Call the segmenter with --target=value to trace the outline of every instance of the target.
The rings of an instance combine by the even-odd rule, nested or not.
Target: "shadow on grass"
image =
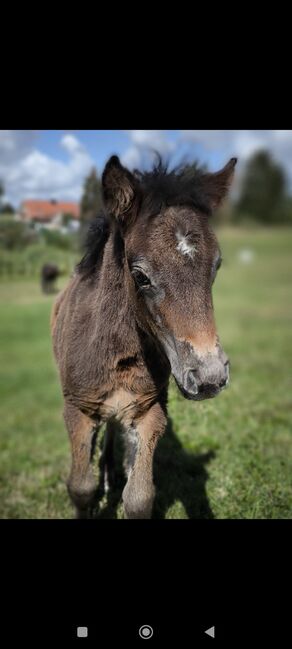
[[[207,465],[215,456],[214,450],[204,454],[195,454],[184,449],[173,429],[172,423],[169,418],[167,428],[157,447],[154,460],[154,481],[156,488],[156,496],[153,509],[152,519],[165,519],[169,509],[174,508],[168,517],[175,518],[202,519],[213,519],[214,516],[209,503],[206,491],[206,483],[208,479]],[[105,497],[101,483],[99,487],[97,497],[98,501],[93,516],[98,519],[109,518],[117,518],[118,510],[121,504],[122,493],[125,483],[125,479],[122,466],[123,449],[120,433],[116,438],[115,450],[116,466],[116,472],[115,487]],[[181,512],[181,505],[185,511],[184,517],[180,515],[177,510]]]
[[[156,487],[156,496],[153,511],[153,518],[165,519],[168,510],[178,502],[184,507],[187,519],[210,519],[214,518],[208,499],[206,489],[206,484],[208,477],[206,466],[215,456],[214,450],[203,454],[195,454],[184,449],[173,428],[172,422],[169,418],[166,431],[157,448],[154,465],[154,480]],[[177,517],[174,509],[174,517]]]

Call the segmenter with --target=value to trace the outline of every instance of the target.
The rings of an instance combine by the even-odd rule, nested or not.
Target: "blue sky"
[[[106,161],[111,155],[115,153],[122,157],[125,155],[131,143],[131,138],[128,131],[118,130],[73,130],[69,131],[53,130],[45,130],[39,131],[38,140],[38,147],[45,153],[64,161],[66,161],[68,157],[60,143],[63,134],[73,134],[82,143],[93,159],[100,173],[102,170]],[[224,151],[205,151],[203,146],[200,142],[191,144],[183,140],[179,130],[163,130],[167,142],[173,144],[176,155],[180,155],[188,154],[192,157],[197,157],[212,166],[220,165],[224,156]]]
[[[74,130],[67,131],[55,130],[45,130],[39,131],[38,140],[38,148],[44,153],[61,160],[67,161],[68,155],[61,145],[61,139],[64,134],[72,134],[82,143],[94,161],[97,167],[101,169],[104,164],[105,159],[114,152],[118,152],[120,155],[125,152],[128,146],[128,136],[122,131]]]
[[[174,164],[184,157],[205,164],[213,171],[220,169],[232,156],[239,157],[238,177],[248,157],[260,148],[268,148],[279,161],[285,166],[289,180],[292,184],[292,131],[260,130],[136,130],[0,130],[0,178],[4,184],[6,193],[5,198],[17,206],[25,198],[80,200],[85,177],[94,166],[101,172],[107,159],[114,153],[118,155],[123,163],[130,168],[148,166],[152,163],[154,149],[171,160]]]

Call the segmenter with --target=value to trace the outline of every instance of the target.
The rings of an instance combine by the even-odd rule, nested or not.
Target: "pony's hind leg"
[[[126,518],[140,519],[142,518],[146,519],[151,518],[152,509],[155,492],[153,481],[153,458],[155,449],[159,438],[164,432],[167,420],[165,409],[161,404],[157,402],[151,407],[143,417],[136,419],[126,433],[126,448],[125,465],[128,475],[128,480],[123,492],[124,513]]]
[[[72,463],[70,475],[67,485],[69,494],[73,503],[76,508],[76,514],[77,518],[88,518],[95,499],[97,489],[97,485],[95,477],[93,473],[92,464],[97,432],[97,424],[78,409],[70,403],[65,403],[64,412],[64,418],[70,437],[72,453]]]

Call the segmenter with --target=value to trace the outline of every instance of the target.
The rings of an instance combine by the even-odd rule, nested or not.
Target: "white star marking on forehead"
[[[176,233],[176,238],[178,242],[177,249],[180,252],[184,255],[188,256],[192,258],[194,257],[194,255],[197,251],[196,246],[188,241],[187,237],[180,232],[178,230]]]

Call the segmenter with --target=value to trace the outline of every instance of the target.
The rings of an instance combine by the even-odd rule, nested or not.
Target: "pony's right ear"
[[[237,165],[237,158],[231,158],[224,168],[215,173],[207,173],[203,176],[202,183],[206,196],[209,200],[211,210],[217,209],[221,204],[227,195],[233,179],[236,163]]]
[[[106,164],[102,177],[103,200],[107,211],[113,215],[121,224],[124,224],[133,218],[138,201],[139,195],[139,184],[135,177],[124,167],[121,164],[118,156],[112,156]]]

